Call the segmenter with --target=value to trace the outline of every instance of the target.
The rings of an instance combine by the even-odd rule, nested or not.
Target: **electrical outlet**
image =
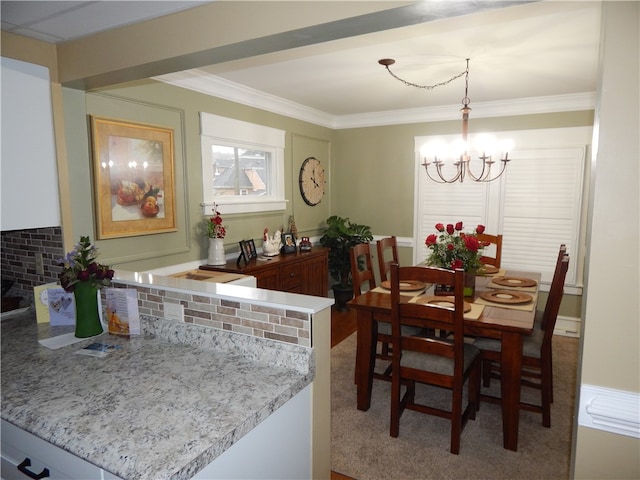
[[[184,306],[180,304],[169,303],[167,302],[163,302],[164,315],[166,319],[182,322],[184,322]]]
[[[38,252],[35,255],[35,266],[36,274],[43,275],[44,275],[44,268],[43,257],[42,253]]]

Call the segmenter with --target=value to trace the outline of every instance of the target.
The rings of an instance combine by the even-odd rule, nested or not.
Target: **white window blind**
[[[503,233],[502,266],[508,269],[542,272],[542,283],[550,284],[560,243],[566,244],[571,257],[566,286],[581,286],[583,241],[580,237],[588,146],[591,140],[591,128],[577,128],[496,133],[500,137],[512,137],[517,147],[512,151],[506,173],[498,180],[485,184],[479,184],[468,180],[461,184],[438,184],[429,179],[421,165],[417,170],[415,230],[416,234],[415,263],[423,261],[429,252],[424,243],[425,236],[435,232],[434,225],[439,222],[446,223],[464,222],[464,231],[472,231],[478,223],[485,225],[487,233]],[[416,160],[422,146],[431,141],[431,137],[417,137],[415,142]]]

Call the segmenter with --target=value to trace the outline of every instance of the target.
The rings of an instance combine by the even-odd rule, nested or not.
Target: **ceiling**
[[[586,98],[592,102],[597,83],[600,18],[600,1],[535,1],[460,15],[459,8],[436,18],[423,18],[420,23],[253,56],[156,78],[214,94],[236,90],[238,97],[232,99],[261,106],[258,97],[284,110],[298,111],[297,117],[305,117],[303,113],[340,118],[367,116],[389,117],[422,109],[447,109],[455,118],[465,91],[464,76],[435,89],[421,89],[407,86],[392,78],[378,62],[383,57],[397,60],[391,68],[394,73],[413,83],[427,85],[444,82],[465,70],[465,59],[470,58],[468,95],[473,109],[471,116],[491,116],[492,105],[508,105],[513,113],[534,113],[556,107],[568,110],[572,101],[581,109]],[[1,1],[2,29],[53,43],[58,43],[208,3],[193,1],[23,1]],[[435,0],[429,5],[441,9],[461,4]],[[487,5],[484,1],[466,2],[471,10]]]

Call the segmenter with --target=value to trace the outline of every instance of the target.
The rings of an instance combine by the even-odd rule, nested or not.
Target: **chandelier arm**
[[[433,182],[442,184],[449,183],[443,179],[444,178],[439,179],[432,177],[430,173],[428,168],[428,164],[422,164],[425,166],[425,170],[427,175]]]
[[[506,170],[506,166],[510,159],[501,159],[502,167],[500,171],[497,175],[492,178],[489,178],[490,172],[490,166],[485,175],[477,179],[470,173],[471,177],[477,182],[487,183],[491,182],[500,178],[505,171]],[[491,164],[496,163],[494,160]]]
[[[483,157],[479,157],[482,161],[482,169],[479,176],[474,175],[471,169],[471,162],[469,161],[467,165],[467,170],[469,175],[474,181],[479,182],[483,182],[485,178],[486,178],[490,175],[491,165],[496,162],[493,162],[490,155],[489,157],[485,156],[483,153]],[[489,159],[487,162],[487,157]],[[484,172],[486,168],[486,173]]]
[[[445,179],[445,178],[442,172],[442,162],[436,164],[436,170],[439,176],[443,181],[439,183],[445,183],[449,184],[454,183],[459,180],[461,181],[464,176],[463,168],[461,168],[461,164],[457,165],[457,174],[453,177],[449,179]]]

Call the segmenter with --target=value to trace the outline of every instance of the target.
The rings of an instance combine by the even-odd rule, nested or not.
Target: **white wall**
[[[1,57],[1,166],[0,170],[1,182],[1,231],[57,226],[61,225],[57,168],[53,124],[49,72],[47,68],[7,58]]]
[[[610,402],[610,411],[615,417],[628,415],[640,421],[640,213],[639,177],[640,173],[640,118],[638,113],[640,102],[640,2],[621,2],[605,1],[603,5],[603,36],[601,41],[600,80],[594,132],[594,153],[593,198],[586,267],[586,284],[584,330],[581,371],[579,376],[580,396],[586,396],[587,386],[602,387],[624,393],[637,400],[629,402],[630,407],[625,413],[609,397],[601,396],[604,403]],[[581,418],[574,443],[574,478],[579,479],[640,479],[640,441],[637,437],[603,431],[602,426],[589,428]],[[579,416],[588,415],[586,408],[580,408]]]

